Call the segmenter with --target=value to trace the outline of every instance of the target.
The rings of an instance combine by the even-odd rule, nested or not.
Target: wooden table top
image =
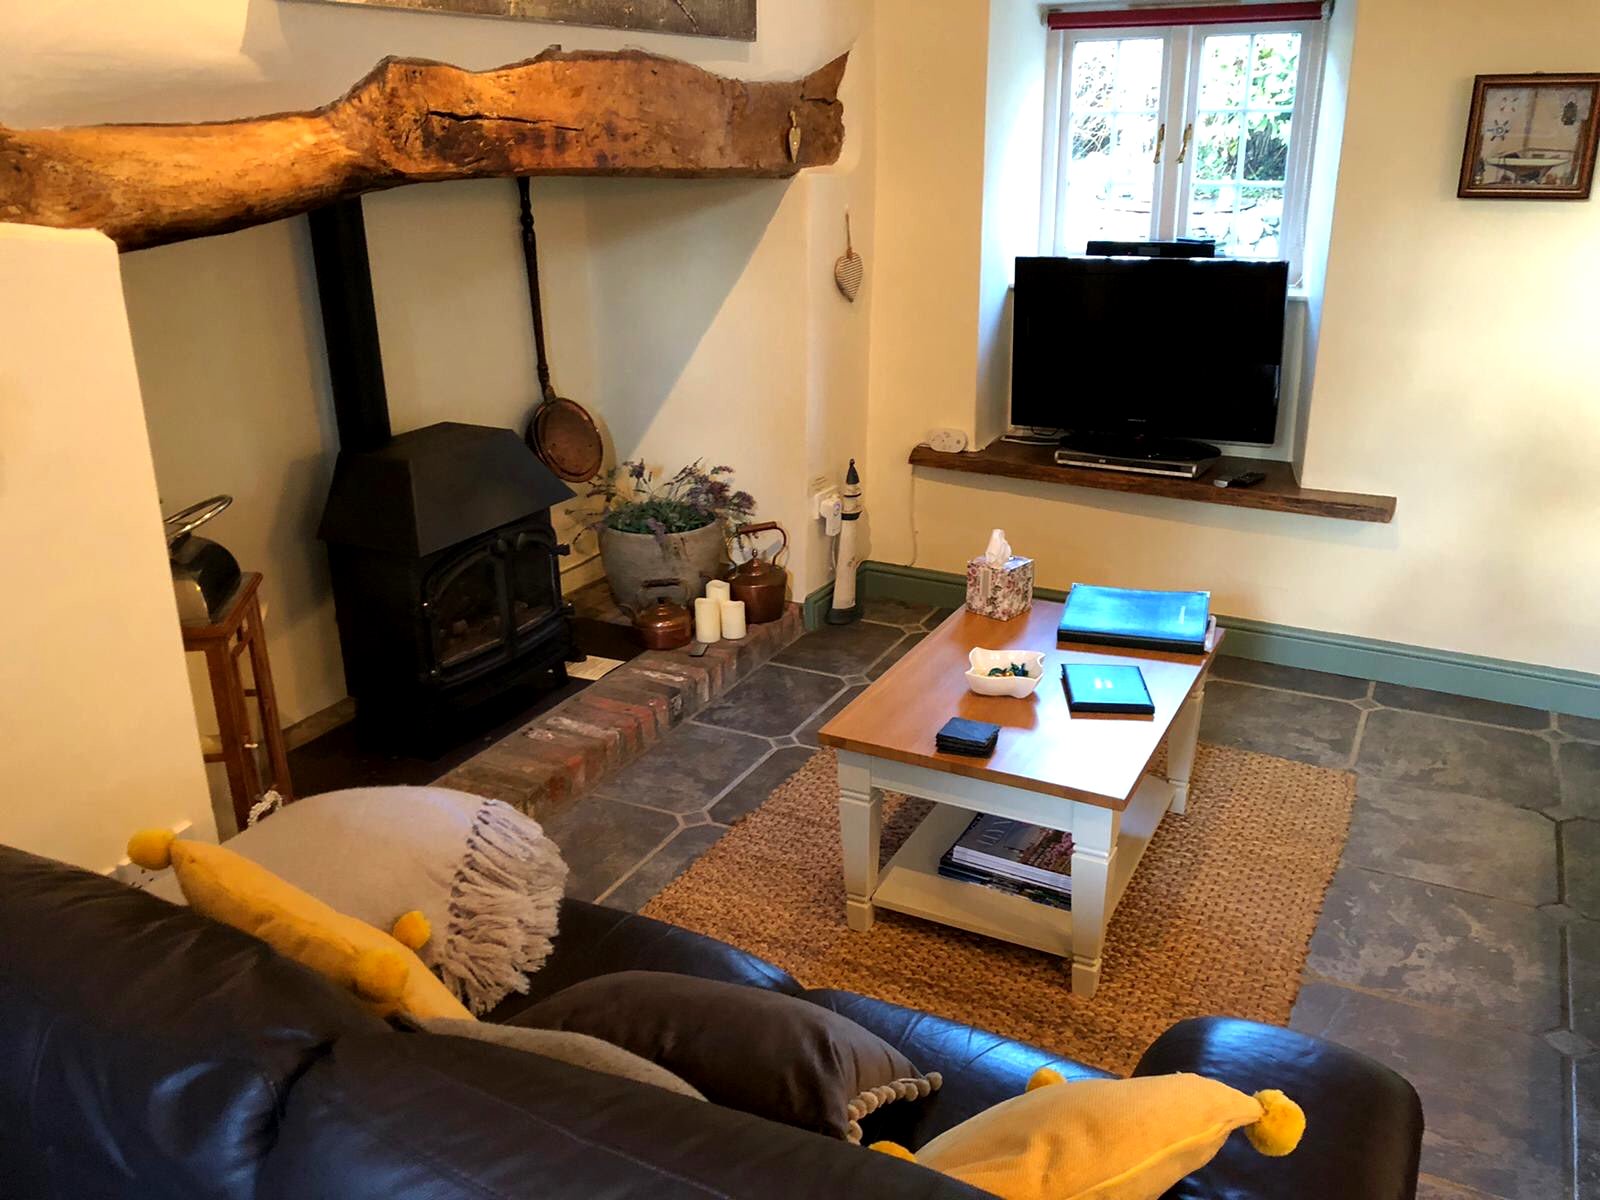
[[[1005,623],[959,609],[819,731],[822,745],[1123,810],[1178,710],[1217,651],[1222,632],[1216,629],[1205,657],[1143,651],[1110,653],[1103,647],[1057,644],[1056,634],[1063,604],[1035,599],[1030,612]],[[1130,663],[1140,667],[1157,712],[1151,717],[1070,714],[1060,676],[1060,664],[1068,662]],[[1044,651],[1044,676],[1031,698],[982,697],[967,689],[968,651],[974,647]],[[996,751],[988,759],[937,752],[935,734],[953,715],[1001,725]]]

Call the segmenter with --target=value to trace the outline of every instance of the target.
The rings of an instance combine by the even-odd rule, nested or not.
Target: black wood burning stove
[[[318,536],[327,543],[347,689],[357,703],[357,717],[369,737],[409,747],[440,748],[492,702],[524,688],[565,682],[565,663],[575,656],[568,609],[561,595],[559,557],[568,550],[556,540],[549,509],[574,495],[512,430],[447,422],[391,436],[360,201],[356,199],[311,214],[313,242],[341,448]]]

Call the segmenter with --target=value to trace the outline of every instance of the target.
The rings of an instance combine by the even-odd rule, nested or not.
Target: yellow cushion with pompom
[[[1298,1105],[1278,1091],[1263,1091],[1252,1097],[1222,1083],[1191,1074],[1067,1082],[1056,1072],[1044,1067],[1030,1080],[1026,1094],[1003,1102],[936,1137],[914,1155],[892,1143],[876,1143],[870,1148],[914,1161],[1007,1200],[1154,1200],[1213,1158],[1233,1131],[1241,1128],[1260,1152],[1274,1156],[1292,1152],[1305,1128],[1305,1117]]]
[[[129,859],[151,871],[172,866],[185,897],[195,911],[260,938],[281,953],[321,973],[352,993],[382,1017],[399,1013],[416,1019],[441,1017],[473,1021],[472,1015],[404,944],[379,929],[340,912],[225,847],[174,838],[169,831],[153,830],[138,833],[128,842]]]

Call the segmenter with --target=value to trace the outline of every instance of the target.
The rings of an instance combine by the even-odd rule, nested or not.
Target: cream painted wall
[[[0,776],[6,780],[6,801],[0,805],[0,842],[96,869],[115,864],[130,833],[141,827],[192,821],[195,836],[215,840],[214,823],[182,666],[182,647],[155,498],[155,484],[113,244],[101,235],[0,224],[0,508],[0,540],[8,565],[8,586],[0,590]]]
[[[858,244],[871,245],[873,169],[861,150],[870,133],[871,43],[863,42],[845,77],[846,149],[839,166],[786,183],[536,179],[533,184],[555,386],[597,414],[615,459],[639,455],[670,469],[699,456],[732,464],[766,516],[783,520],[794,538],[797,595],[825,581],[829,550],[806,512],[809,476],[828,467],[836,477],[865,440],[868,296],[851,307],[831,287],[832,260],[843,250],[843,208],[856,209]],[[345,695],[322,546],[313,537],[336,448],[305,221],[297,220],[123,257],[126,290],[163,503],[170,509],[217,491],[235,494],[237,504],[210,528],[248,567],[265,571],[269,642],[286,721],[301,719]],[[756,44],[267,0],[84,0],[73,5],[0,10],[0,121],[16,125],[143,119],[211,119],[320,104],[338,94],[384,54],[414,54],[482,68],[532,55],[555,42],[570,48],[642,47],[750,78],[796,77],[867,37],[872,9],[864,0],[762,0]],[[452,419],[522,427],[536,394],[527,292],[518,237],[515,187],[508,180],[417,186],[367,197],[366,214],[394,428]],[[592,538],[583,537],[569,565],[592,577]],[[197,674],[196,704],[210,729],[209,697]]]
[[[1397,494],[1396,522],[1378,527],[923,471],[913,487],[904,454],[931,424],[972,422],[971,356],[980,339],[975,306],[978,246],[970,182],[980,177],[985,147],[977,119],[986,54],[976,3],[934,29],[896,24],[905,35],[880,44],[880,267],[872,349],[873,557],[956,571],[998,524],[1021,552],[1037,557],[1041,583],[1060,587],[1077,580],[1138,586],[1209,586],[1228,615],[1540,664],[1599,671],[1600,547],[1592,533],[1600,502],[1600,435],[1592,379],[1600,226],[1595,203],[1460,202],[1453,195],[1472,76],[1479,71],[1582,69],[1600,60],[1600,8],[1567,0],[1527,0],[1510,22],[1496,0],[1464,0],[1451,6],[1448,37],[1440,35],[1438,6],[1423,0],[1387,0],[1356,5],[1348,102],[1305,448],[1306,485]]]

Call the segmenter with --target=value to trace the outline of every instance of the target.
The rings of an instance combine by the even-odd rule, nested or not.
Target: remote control
[[[1220,488],[1226,488],[1230,487],[1241,488],[1249,487],[1259,483],[1265,479],[1265,473],[1261,471],[1247,471],[1235,475],[1214,480],[1214,486]]]

